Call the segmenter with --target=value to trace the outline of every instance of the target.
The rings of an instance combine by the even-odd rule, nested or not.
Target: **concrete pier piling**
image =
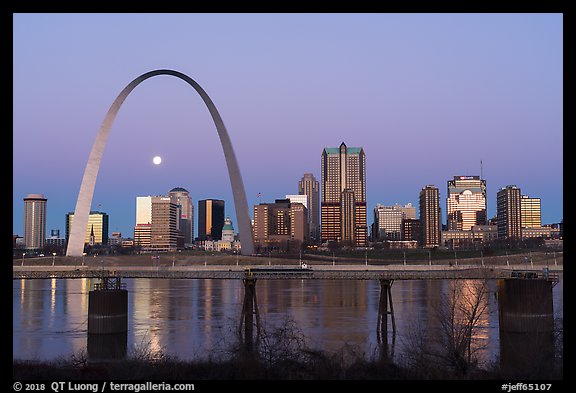
[[[89,292],[88,323],[88,334],[106,334],[127,332],[128,322],[127,314],[128,302],[128,294],[127,290],[122,288],[119,278],[105,278],[101,284],[96,284],[95,289]]]
[[[88,336],[87,340],[88,356],[92,360],[116,359],[125,357],[126,353],[128,324],[128,293],[120,281],[120,278],[108,278],[103,278],[101,283],[96,284],[94,290],[89,292],[88,316]]]
[[[393,355],[394,346],[395,342],[396,328],[391,289],[393,280],[385,279],[380,279],[380,295],[377,322],[377,340],[380,345],[382,358],[387,359]],[[388,316],[390,316],[392,327],[392,342],[391,351],[389,351],[388,330]]]
[[[254,350],[254,337],[256,340],[256,344],[258,344],[258,340],[260,336],[260,323],[259,314],[256,296],[256,279],[251,277],[250,277],[243,280],[245,292],[239,329],[239,333],[242,340],[247,351],[250,352]],[[254,336],[254,323],[256,326],[256,335]]]
[[[498,293],[500,336],[500,362],[503,370],[514,370],[523,369],[529,374],[542,371],[542,368],[552,364],[554,353],[554,321],[552,289],[554,284],[552,280],[532,278],[518,277],[498,280]]]

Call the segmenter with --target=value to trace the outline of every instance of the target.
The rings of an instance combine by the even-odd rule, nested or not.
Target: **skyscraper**
[[[224,225],[224,214],[225,204],[223,200],[211,199],[204,200],[200,200],[198,206],[198,241],[211,240],[221,240],[222,233],[222,229]]]
[[[136,225],[134,229],[134,243],[138,246],[147,249],[166,250],[175,250],[177,247],[178,232],[177,227],[177,207],[172,198],[165,196],[149,196],[145,197],[137,197],[136,210]]]
[[[255,244],[262,247],[287,249],[289,241],[303,242],[307,240],[309,232],[306,207],[301,203],[291,203],[289,199],[278,199],[273,203],[262,203],[254,206],[254,228],[253,226]]]
[[[329,240],[349,242],[357,246],[365,246],[367,238],[366,193],[365,158],[363,147],[347,147],[343,142],[339,148],[325,148],[322,153],[322,191],[321,214],[321,239],[323,243]]]
[[[527,195],[521,195],[521,224],[522,228],[537,228],[541,227],[541,202],[540,198],[532,198]]]
[[[300,203],[303,207],[305,207],[306,214],[305,218],[306,222],[306,227],[308,228],[309,232],[306,236],[307,241],[311,238],[310,225],[310,219],[309,214],[308,203],[309,199],[307,195],[303,194],[299,194],[297,195],[286,195],[285,198],[292,204]]]
[[[397,204],[394,206],[396,206],[402,211],[403,215],[403,219],[416,219],[416,210],[412,203],[407,203],[407,204],[403,206]]]
[[[43,248],[45,243],[46,223],[46,212],[47,200],[43,194],[28,194],[24,199],[24,243],[26,249],[38,249]]]
[[[305,173],[298,184],[298,193],[301,195],[306,195],[308,199],[307,205],[309,220],[310,238],[315,241],[320,240],[320,228],[319,187],[319,183],[312,173]]]
[[[305,207],[308,209],[308,197],[307,195],[299,194],[297,195],[287,195],[286,194],[285,199],[287,199],[291,202],[289,203],[300,203]]]
[[[151,195],[146,197],[136,197],[136,224],[134,230],[134,242],[136,246],[144,248],[149,248],[151,244],[152,209],[152,199]]]
[[[486,181],[477,176],[454,176],[453,180],[447,181],[447,197],[446,201],[447,207],[447,226],[448,230],[471,230],[474,225],[486,225]]]
[[[509,185],[497,191],[497,218],[498,238],[512,238],[521,239],[521,190],[514,185]]]
[[[438,188],[432,185],[427,185],[421,190],[419,198],[421,229],[422,236],[421,237],[422,246],[426,248],[432,248],[440,245],[441,227],[441,216],[439,192]]]
[[[400,206],[398,203],[393,206],[385,206],[378,203],[374,209],[374,229],[375,233],[373,233],[374,240],[402,240],[402,224],[405,219],[415,219],[415,209],[410,203],[405,206]]]
[[[356,233],[355,229],[356,225],[355,196],[352,189],[346,188],[341,192],[340,215],[341,220],[340,223],[340,232],[342,241],[349,242],[353,245],[357,244],[356,237]]]
[[[186,189],[178,187],[171,189],[168,196],[177,204],[177,228],[184,239],[184,243],[193,243],[194,237],[194,206],[189,193]]]
[[[90,244],[91,240],[91,233],[93,233],[92,245],[98,244],[99,245],[104,245],[108,244],[109,218],[108,214],[100,211],[90,211],[86,231],[85,244]],[[68,242],[72,225],[74,220],[74,212],[69,212],[66,216],[65,234],[66,238],[66,242]]]
[[[152,198],[151,211],[152,222],[150,236],[150,247],[153,249],[168,251],[175,250],[177,249],[178,236],[177,223],[177,206],[170,197],[160,196]]]

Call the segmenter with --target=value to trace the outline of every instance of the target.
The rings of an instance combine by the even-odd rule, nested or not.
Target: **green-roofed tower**
[[[227,216],[224,222],[224,224],[222,228],[222,241],[231,242],[235,241],[234,240],[234,228],[231,219]]]

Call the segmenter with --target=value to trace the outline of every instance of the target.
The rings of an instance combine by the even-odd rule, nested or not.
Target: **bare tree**
[[[413,378],[431,379],[437,365],[436,358],[437,356],[432,344],[432,335],[430,331],[422,321],[418,320],[409,323],[401,340],[404,348],[399,360],[402,365],[407,367],[414,374]]]
[[[438,355],[444,362],[448,366],[458,373],[466,374],[470,368],[478,363],[478,353],[485,346],[474,336],[481,324],[482,319],[486,317],[488,309],[488,286],[486,280],[456,280],[451,282],[448,295],[442,298],[435,312],[440,328],[440,333],[437,337],[440,347]]]
[[[284,321],[278,326],[267,329],[262,329],[260,344],[258,348],[259,357],[269,368],[283,362],[289,361],[296,362],[302,361],[307,350],[306,337],[293,319],[286,317]]]

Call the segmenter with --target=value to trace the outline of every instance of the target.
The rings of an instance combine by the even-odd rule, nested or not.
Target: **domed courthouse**
[[[239,240],[235,240],[234,228],[231,219],[228,217],[226,217],[222,231],[222,236],[221,240],[215,241],[204,241],[203,244],[205,250],[210,251],[227,251],[234,250],[239,251],[241,247]]]

